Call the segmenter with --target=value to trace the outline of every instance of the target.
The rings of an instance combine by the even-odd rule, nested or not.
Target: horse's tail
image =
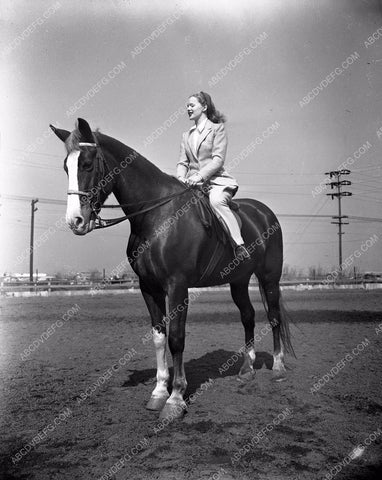
[[[291,335],[289,325],[291,317],[286,308],[283,301],[280,288],[278,286],[279,290],[279,295],[280,299],[279,303],[280,313],[280,336],[285,352],[286,352],[292,355],[296,358],[296,355],[292,343],[291,339]],[[268,316],[268,307],[265,292],[263,286],[259,281],[259,288],[263,305],[265,310]]]
[[[292,320],[292,318],[285,305],[280,290],[280,334],[285,350],[296,358],[297,358],[291,341],[291,337],[289,325]]]

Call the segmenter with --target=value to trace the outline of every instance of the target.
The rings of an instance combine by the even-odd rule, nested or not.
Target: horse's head
[[[111,192],[113,187],[112,181],[105,181],[105,170],[106,166],[104,154],[99,145],[96,136],[92,131],[88,123],[84,120],[79,118],[77,124],[76,129],[71,133],[67,131],[50,126],[55,134],[64,142],[67,150],[67,155],[64,162],[64,168],[68,176],[68,195],[66,217],[66,222],[75,234],[80,235],[84,235],[94,229],[97,215],[103,203]]]

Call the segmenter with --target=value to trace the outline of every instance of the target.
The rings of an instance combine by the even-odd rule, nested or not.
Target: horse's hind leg
[[[248,290],[249,280],[239,283],[230,283],[232,299],[240,310],[241,319],[245,332],[245,345],[243,349],[244,357],[244,361],[239,373],[239,378],[250,378],[254,373],[253,364],[255,360],[254,338],[255,316],[255,311],[251,303]]]
[[[152,336],[155,347],[156,353],[157,366],[156,385],[146,406],[147,409],[159,411],[163,408],[169,396],[168,390],[169,372],[166,355],[166,345],[167,341],[166,334],[166,326],[165,317],[166,313],[165,296],[164,292],[153,291],[146,289],[141,283],[141,290],[152,320]]]
[[[263,289],[268,307],[268,319],[272,328],[274,345],[273,362],[273,370],[277,376],[281,374],[285,371],[284,358],[284,352],[280,337],[281,322],[282,320],[280,310],[280,292],[279,283],[272,283],[262,284]]]

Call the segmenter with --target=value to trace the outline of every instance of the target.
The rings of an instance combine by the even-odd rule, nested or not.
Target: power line
[[[310,217],[306,223],[302,228],[300,227],[298,228],[294,234],[300,234],[300,238],[304,234],[306,230],[311,224],[313,220],[313,219],[310,215]],[[321,204],[321,205],[316,208],[314,215],[317,215],[322,209],[326,204],[328,202],[328,198],[324,197],[323,198]],[[286,255],[288,251],[286,248],[285,255]]]
[[[278,217],[295,217],[314,218],[332,218],[332,216],[330,215],[326,215],[308,214],[277,214]]]
[[[16,148],[12,148],[11,150],[15,151],[19,151],[28,155],[35,154],[33,155],[38,155],[50,157],[62,158],[65,155],[56,155],[47,153],[37,152],[26,152],[25,150]]]
[[[365,217],[357,216],[348,216],[349,219],[354,220],[369,222],[371,222],[382,223],[382,218]]]
[[[1,195],[1,198],[9,200],[23,201],[27,201],[29,202],[34,198],[20,195],[9,195],[5,194],[7,195]],[[62,200],[55,199],[43,198],[39,197],[39,202],[42,203],[52,204],[59,205],[66,205],[67,203],[66,201]]]
[[[354,198],[353,201],[358,201],[366,203],[369,205],[372,203],[375,203],[382,204],[382,199],[381,201],[377,200],[373,200],[369,198],[365,197],[365,199],[363,196],[357,195],[357,198]]]
[[[296,244],[305,245],[324,244],[333,244],[337,243],[337,240],[333,240],[329,241],[317,241],[293,242],[284,242],[285,245],[291,245]],[[356,242],[360,242],[364,241],[364,238],[361,239],[345,240],[344,239],[343,243],[350,243],[354,244]]]
[[[373,203],[382,203],[382,199],[378,199],[374,197],[371,197],[365,194],[358,194],[356,198],[353,200],[360,200],[368,203],[369,205]]]
[[[365,168],[355,169],[353,169],[352,172],[358,172],[367,171],[375,169],[377,169],[381,168],[381,165],[367,165],[363,167]]]
[[[58,166],[42,164],[38,164],[34,163],[35,164],[30,163],[30,164],[24,162],[12,161],[14,162],[10,162],[5,166],[12,167],[18,167],[37,168],[47,170],[63,170],[63,168]]]
[[[293,218],[304,218],[317,219],[321,218],[323,219],[328,218],[332,218],[332,215],[310,214],[297,214],[281,213],[276,214],[278,217]],[[34,197],[25,196],[19,195],[6,195],[8,194],[0,196],[2,199],[20,201],[25,201],[30,202]],[[56,205],[62,205],[66,206],[67,202],[64,200],[44,198],[39,197],[39,203],[49,204]],[[381,222],[382,218],[354,216],[348,216],[349,219],[360,220],[372,222]],[[321,210],[324,205],[322,205],[320,209]],[[51,211],[50,214],[54,214]]]
[[[270,190],[265,191],[255,190],[255,191],[244,188],[240,188],[242,189],[239,191],[253,192],[251,193],[263,194],[282,195],[286,195],[286,196],[290,195],[295,196],[307,196],[312,197],[312,196],[311,192],[307,193],[288,192],[274,191],[268,191]]]
[[[249,183],[245,184],[241,182],[240,183],[240,187],[245,186],[254,186],[265,187],[274,186],[279,187],[277,186],[286,187],[306,187],[317,186],[317,183],[307,183],[301,184],[289,183],[280,183],[276,184],[272,183]]]
[[[380,176],[372,175],[371,175],[360,173],[355,172],[355,175],[360,175],[358,176],[365,177],[371,179],[372,179],[377,182],[380,177],[382,181],[382,177],[379,175]]]
[[[331,218],[330,215],[298,214],[286,214],[282,213],[277,215],[280,217],[290,217],[315,218]],[[8,200],[25,201],[31,202],[31,197],[24,196],[18,195],[3,195],[0,197]],[[51,199],[43,198],[39,197],[39,202],[44,203],[58,205],[66,205],[66,201],[55,199]]]

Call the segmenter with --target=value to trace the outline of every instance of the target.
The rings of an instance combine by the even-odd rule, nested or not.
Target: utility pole
[[[29,270],[30,282],[33,283],[33,259],[34,239],[34,213],[38,210],[35,206],[35,205],[38,201],[38,199],[32,199],[31,202],[31,221],[30,242],[30,268]]]
[[[338,220],[330,223],[338,225],[339,247],[339,278],[341,278],[343,273],[342,268],[342,237],[343,233],[342,228],[343,225],[348,225],[348,222],[343,222],[343,219],[349,217],[346,215],[342,215],[341,200],[343,196],[351,196],[353,193],[346,191],[342,191],[342,187],[351,185],[351,181],[347,180],[341,180],[341,175],[349,175],[351,172],[347,169],[344,169],[335,171],[325,172],[326,175],[329,175],[330,179],[335,178],[335,181],[332,181],[326,185],[330,185],[331,189],[336,188],[337,191],[325,195],[331,196],[332,200],[337,196],[338,202],[338,216],[332,216],[332,219]]]

